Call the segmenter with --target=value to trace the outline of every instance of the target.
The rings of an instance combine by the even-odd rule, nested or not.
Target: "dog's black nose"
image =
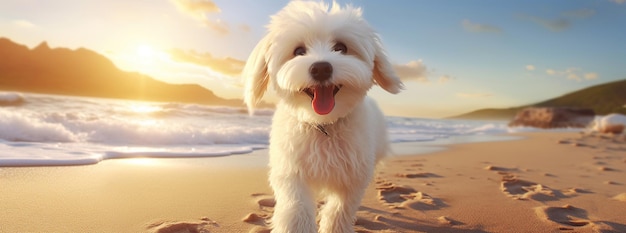
[[[309,71],[313,79],[314,79],[321,82],[330,79],[331,76],[333,71],[333,68],[331,64],[327,62],[314,62],[310,67]]]

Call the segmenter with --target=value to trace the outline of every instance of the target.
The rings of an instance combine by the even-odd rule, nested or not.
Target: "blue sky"
[[[370,93],[387,114],[423,117],[444,117],[482,108],[510,107],[537,102],[590,86],[626,78],[626,0],[482,1],[408,0],[398,1],[354,0],[338,2],[352,4],[363,8],[365,18],[380,34],[392,60],[408,88],[398,95],[391,95],[375,87]],[[45,40],[53,47],[88,47],[108,56],[122,69],[139,71],[172,83],[198,83],[227,98],[241,98],[241,89],[237,72],[258,40],[263,36],[269,18],[289,1],[221,0],[166,0],[160,1],[112,0],[108,1],[86,0],[5,0],[0,3],[0,36],[32,47]]]

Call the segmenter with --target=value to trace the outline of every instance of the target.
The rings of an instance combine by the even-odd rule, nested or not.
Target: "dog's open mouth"
[[[314,86],[301,90],[306,94],[311,97],[313,110],[320,115],[325,115],[330,113],[333,109],[335,105],[335,96],[341,88],[341,85],[330,85],[326,86],[318,85]]]

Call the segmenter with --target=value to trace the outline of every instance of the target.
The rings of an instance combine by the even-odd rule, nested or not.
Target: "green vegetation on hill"
[[[551,106],[562,107],[569,106],[593,109],[598,115],[604,115],[612,113],[617,113],[626,114],[626,80],[619,81],[593,86],[582,90],[567,94],[561,97],[542,102],[532,106]]]
[[[593,86],[542,102],[534,104],[504,109],[482,109],[452,117],[450,118],[467,119],[512,119],[519,110],[528,107],[573,107],[593,109],[597,115],[604,115],[614,113],[626,114],[626,80],[622,80]]]

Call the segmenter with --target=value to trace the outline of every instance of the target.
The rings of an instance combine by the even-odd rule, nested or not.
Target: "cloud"
[[[421,59],[417,60],[412,60],[405,64],[393,64],[393,68],[396,73],[402,81],[415,81],[423,83],[435,83],[442,84],[447,83],[454,80],[456,78],[446,74],[441,75],[437,77],[426,67]],[[428,77],[431,76],[431,78]]]
[[[599,76],[598,74],[594,72],[589,72],[591,73],[585,73],[584,78],[584,79],[589,80],[594,80],[600,77]]]
[[[461,23],[464,29],[470,32],[477,33],[499,33],[503,31],[498,27],[490,25],[484,24],[474,23],[469,20],[465,19]]]
[[[21,28],[32,28],[36,27],[36,25],[29,21],[25,20],[16,20],[12,21],[13,24],[14,25]]]
[[[534,65],[527,65],[526,64],[525,69],[529,71],[534,71],[536,69]]]
[[[583,73],[582,69],[581,69],[577,67],[571,67],[564,70],[558,71],[560,70],[548,69],[546,70],[546,74],[553,76],[562,77],[564,77],[570,80],[579,81],[599,79],[599,74],[592,72]]]
[[[582,81],[580,77],[577,73],[567,73],[566,75],[567,79],[578,81]]]
[[[563,31],[567,29],[571,26],[571,22],[569,20],[562,18],[551,20],[533,16],[522,15],[521,18],[535,23],[543,27],[552,31],[557,32]]]
[[[422,60],[414,60],[409,62],[405,64],[397,65],[392,65],[397,74],[401,79],[406,81],[413,80],[424,82],[428,82],[427,73],[428,75],[427,69]]]
[[[230,29],[228,25],[224,22],[218,19],[219,20],[212,21],[208,20],[204,20],[204,22],[203,23],[209,28],[218,33],[222,35],[227,35],[230,33]]]
[[[245,24],[241,24],[240,26],[239,24],[239,29],[242,31],[246,32],[250,32],[251,31],[251,27],[249,25]]]
[[[239,60],[230,57],[220,58],[214,58],[211,54],[207,53],[199,53],[192,50],[188,51],[184,51],[179,49],[173,49],[169,51],[169,53],[174,61],[190,63],[203,66],[208,67],[212,70],[226,75],[232,76],[236,76],[240,74],[246,62]]]
[[[230,32],[230,26],[226,23],[218,19],[212,19],[208,17],[213,14],[220,13],[221,9],[211,0],[170,0],[177,8],[181,12],[199,21],[208,28],[221,35],[228,35]]]
[[[519,18],[533,22],[545,28],[555,32],[560,32],[570,28],[572,25],[572,20],[583,19],[589,18],[596,14],[595,10],[587,8],[562,12],[559,18],[553,19],[548,19],[536,16],[528,15],[518,15]],[[626,1],[626,0],[618,0],[621,1]]]
[[[615,3],[618,4],[622,4],[626,3],[626,0],[610,0],[610,1]]]
[[[201,20],[205,18],[206,14],[213,13],[219,13],[221,10],[215,3],[210,0],[171,0],[178,9],[182,12],[190,15],[191,16]]]
[[[462,98],[479,98],[492,97],[493,95],[489,93],[456,93],[456,96]]]
[[[446,83],[452,80],[453,78],[448,75],[443,75],[438,78],[438,83]]]
[[[561,15],[565,17],[583,19],[588,18],[594,15],[596,12],[595,10],[587,8],[583,8],[583,9],[576,10],[563,12]]]

